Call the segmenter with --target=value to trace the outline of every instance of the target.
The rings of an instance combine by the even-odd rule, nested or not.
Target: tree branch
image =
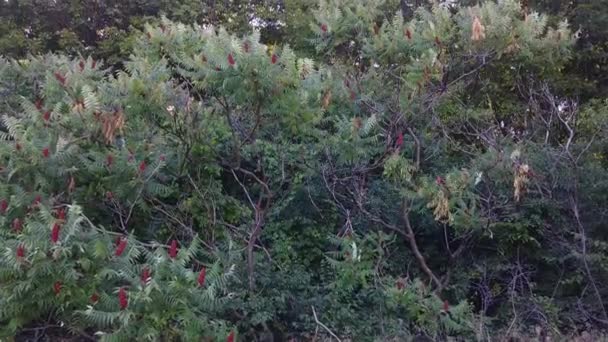
[[[403,218],[405,226],[406,236],[412,250],[421,268],[429,277],[432,281],[437,287],[436,292],[439,292],[443,289],[444,285],[428,266],[424,257],[421,253],[418,247],[414,232],[409,218],[409,209],[404,200]]]
[[[339,342],[341,342],[341,339],[326,326],[326,325],[319,321],[315,310],[314,306],[311,306],[313,314],[313,316],[317,325],[322,327],[325,330],[333,337]]]

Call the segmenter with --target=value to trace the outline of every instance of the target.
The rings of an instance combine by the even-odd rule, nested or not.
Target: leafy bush
[[[221,27],[185,25],[163,18],[156,24],[143,24],[141,34],[129,40],[133,55],[116,70],[93,58],[71,58],[54,54],[0,62],[3,123],[0,178],[0,323],[2,336],[71,336],[107,340],[282,340],[297,339],[407,340],[412,338],[490,340],[495,336],[539,338],[578,331],[582,326],[599,327],[605,320],[606,237],[603,233],[606,197],[606,102],[577,103],[554,90],[572,55],[575,37],[565,22],[549,26],[547,16],[522,12],[519,2],[508,0],[471,7],[434,6],[420,9],[407,21],[392,1],[321,1],[310,24],[312,55],[261,42],[260,31],[237,37]]]

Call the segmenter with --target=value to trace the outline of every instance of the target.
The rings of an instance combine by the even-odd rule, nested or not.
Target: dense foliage
[[[196,17],[188,0],[171,6],[172,13],[157,8],[141,16],[163,13],[174,19],[130,17],[130,2],[116,2],[116,22],[138,21],[136,31],[121,31],[129,41],[115,55],[116,44],[91,39],[92,57],[85,57],[85,46],[59,54],[9,58],[55,48],[56,38],[44,42],[50,46],[4,52],[7,57],[0,60],[0,110],[2,125],[0,153],[0,337],[105,340],[225,340],[229,341],[338,340],[468,340],[573,338],[598,339],[608,320],[603,300],[608,294],[608,237],[605,233],[608,198],[607,145],[608,107],[597,70],[578,70],[577,63],[604,57],[577,54],[586,40],[584,51],[601,49],[598,37],[510,0],[468,6],[436,4],[409,13],[403,1],[323,0],[315,5],[302,0],[285,3],[293,12],[261,7],[234,8],[227,1],[222,15]],[[253,12],[277,25],[274,33],[243,30]],[[18,12],[24,2],[11,0],[0,5]],[[185,25],[176,20],[221,23],[226,25]]]

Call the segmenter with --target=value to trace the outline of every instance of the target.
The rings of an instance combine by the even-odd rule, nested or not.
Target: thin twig
[[[159,163],[146,179],[144,179],[143,183],[140,189],[137,194],[135,199],[132,204],[130,208],[126,218],[124,222],[124,228],[126,231],[126,228],[132,215],[135,206],[137,202],[142,195],[143,192],[145,188],[146,183],[152,179],[152,178],[160,168],[162,164],[163,163]]]

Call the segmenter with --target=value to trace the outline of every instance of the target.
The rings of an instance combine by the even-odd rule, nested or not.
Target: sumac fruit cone
[[[61,227],[59,223],[55,223],[52,228],[51,235],[51,240],[53,243],[57,243],[59,239],[60,229]]]
[[[169,254],[170,258],[175,259],[177,255],[178,249],[177,244],[177,240],[172,240],[169,251]]]
[[[25,254],[25,247],[21,244],[17,247],[16,254],[17,258],[19,259],[24,258]]]
[[[65,86],[66,82],[66,79],[64,75],[63,75],[59,72],[55,72],[54,75],[57,80],[63,86]]]
[[[53,290],[55,294],[55,295],[59,295],[62,289],[62,283],[60,281],[56,281],[53,285]]]
[[[411,40],[412,38],[412,34],[410,30],[408,29],[406,29],[405,34],[408,40]]]
[[[148,283],[151,277],[151,274],[149,269],[147,266],[143,268],[141,276],[141,280],[144,285]]]
[[[400,132],[396,140],[396,145],[395,143],[396,148],[401,148],[403,144],[404,140],[404,136],[402,132]]]
[[[116,248],[115,252],[115,256],[120,257],[123,253],[127,246],[127,239],[123,237],[121,237]]]
[[[145,161],[142,161],[139,166],[138,169],[140,174],[144,173],[146,169],[147,166]]]
[[[198,284],[199,288],[200,287],[204,286],[206,275],[206,269],[207,268],[203,267],[200,272],[197,280]]]
[[[126,309],[128,306],[128,298],[127,293],[125,289],[121,287],[119,290],[118,297],[120,308],[122,310]]]
[[[18,218],[15,218],[12,223],[12,228],[14,232],[18,233],[22,231],[23,225],[22,221]]]
[[[2,199],[0,202],[0,214],[5,214],[7,210],[8,206],[8,201],[6,199]]]
[[[62,208],[60,208],[56,210],[56,216],[57,220],[65,221],[66,215],[66,213],[64,209]]]

